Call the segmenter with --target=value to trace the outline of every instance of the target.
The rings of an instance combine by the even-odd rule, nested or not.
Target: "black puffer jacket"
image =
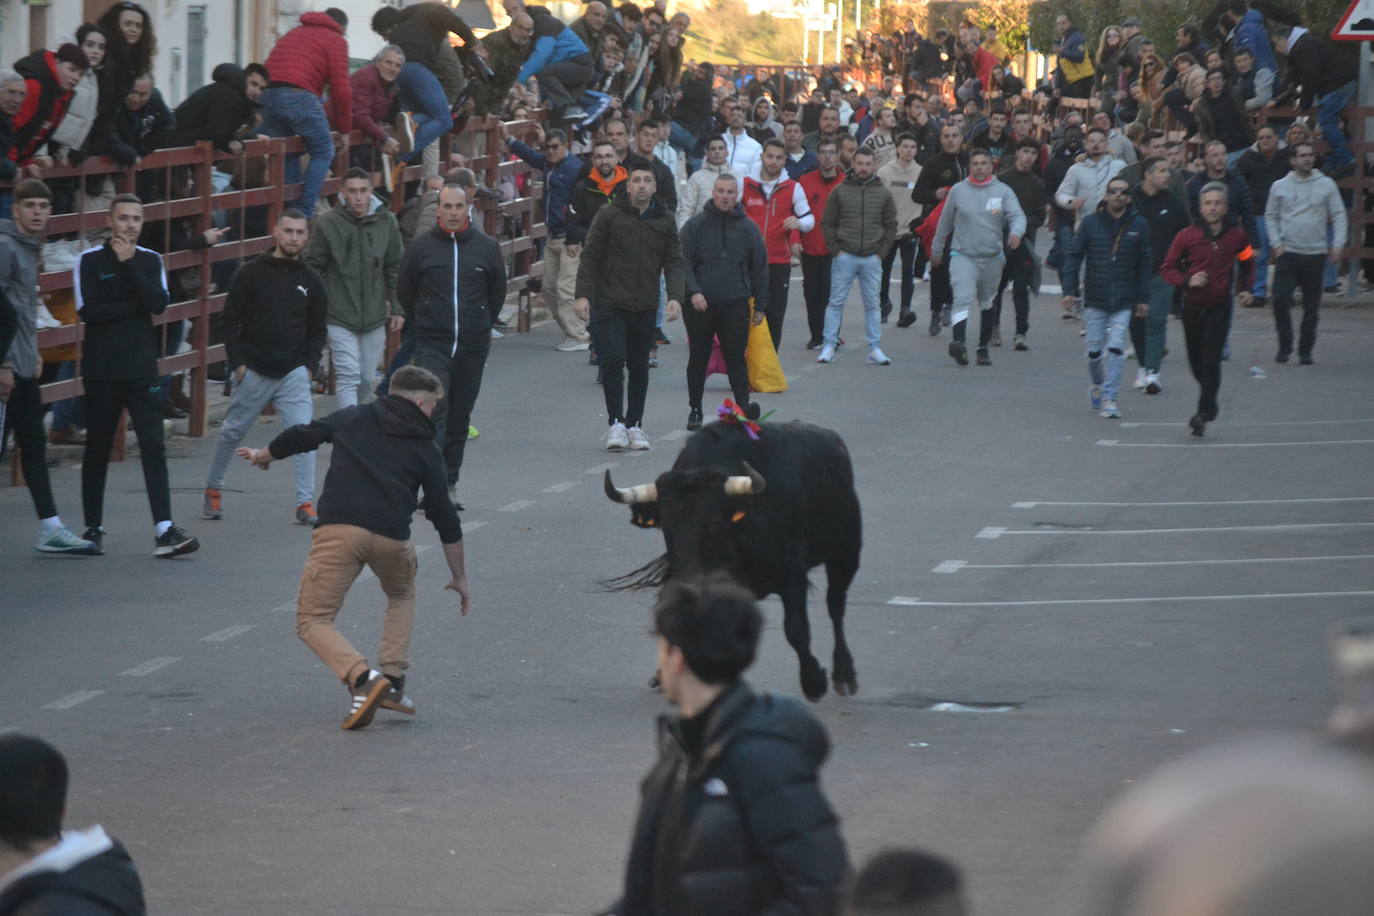
[[[621,916],[809,916],[835,913],[849,864],[836,817],[820,790],[817,771],[828,754],[829,742],[821,725],[798,701],[755,692],[741,681],[696,718],[660,717],[658,732],[660,758],[642,785],[642,802],[628,859],[624,898],[610,910]]]
[[[470,224],[463,232],[450,233],[439,225],[414,238],[401,263],[397,285],[397,297],[405,312],[406,322],[418,344],[440,350],[452,356],[458,353],[483,354],[489,353],[492,323],[498,317],[505,300],[507,281],[504,262],[497,242]]]
[[[632,311],[658,310],[659,274],[664,274],[668,299],[681,302],[683,298],[683,258],[674,214],[654,197],[645,213],[641,215],[631,202],[628,193],[619,193],[599,209],[590,226],[579,262],[575,297],[588,299],[595,306],[610,306]]]
[[[119,842],[110,840],[99,827],[78,835],[65,837],[62,846],[71,850],[55,868],[36,871],[10,884],[0,894],[0,916],[144,916],[146,908],[141,881],[125,848]]]
[[[242,67],[232,63],[222,63],[214,68],[211,83],[196,90],[175,111],[178,145],[192,145],[199,141],[211,141],[220,152],[228,152],[230,144],[253,118],[257,104],[246,97],[246,76]]]
[[[766,296],[768,285],[768,260],[764,239],[756,224],[746,216],[742,204],[727,213],[720,211],[713,202],[708,202],[701,211],[690,218],[681,230],[681,242],[684,262],[685,292],[688,297],[701,292],[709,303],[741,302],[751,297],[759,304]]]

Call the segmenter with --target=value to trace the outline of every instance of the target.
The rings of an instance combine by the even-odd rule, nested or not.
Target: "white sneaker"
[[[829,363],[833,361],[835,354],[835,347],[829,344],[824,344],[817,358],[817,363]]]
[[[1115,401],[1108,399],[1103,402],[1103,406],[1100,412],[1100,417],[1112,419],[1120,418],[1120,412]]]
[[[1155,372],[1148,372],[1146,380],[1145,389],[1146,393],[1151,394],[1159,394],[1162,390],[1159,373]]]
[[[501,331],[493,327],[490,332],[491,339],[502,339],[505,335]]]
[[[627,429],[629,446],[630,450],[649,450],[651,447],[647,436],[643,431],[640,426],[636,425]]]
[[[36,329],[45,329],[62,327],[62,323],[53,316],[44,304],[40,303],[36,309]]]
[[[565,337],[563,341],[555,348],[559,351],[566,352],[587,351],[590,346],[589,341],[581,341],[571,337]]]
[[[628,432],[623,423],[617,421],[611,425],[605,438],[605,447],[609,450],[623,450],[630,447],[630,441]]]
[[[1149,373],[1145,368],[1141,368],[1137,371],[1133,386],[1136,390],[1144,390],[1147,384]]]
[[[891,361],[879,347],[874,347],[869,350],[867,357],[867,362],[872,365],[885,366],[891,365]]]

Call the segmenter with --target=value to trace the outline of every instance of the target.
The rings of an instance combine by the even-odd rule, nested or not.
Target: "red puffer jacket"
[[[300,17],[301,25],[284,34],[273,48],[265,63],[273,82],[285,82],[322,96],[328,86],[332,102],[331,126],[337,131],[346,133],[352,126],[352,88],[349,76],[348,44],[343,28],[331,17],[324,13],[308,12]]]
[[[1171,285],[1183,288],[1185,305],[1206,308],[1225,307],[1231,295],[1233,267],[1239,268],[1235,289],[1239,291],[1251,290],[1254,268],[1253,251],[1244,230],[1236,219],[1228,214],[1217,236],[1211,236],[1205,222],[1200,220],[1176,235],[1158,273]],[[1207,285],[1195,288],[1187,285],[1193,275],[1206,271]]]

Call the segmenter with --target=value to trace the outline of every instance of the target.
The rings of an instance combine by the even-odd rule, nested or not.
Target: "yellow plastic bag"
[[[746,350],[746,361],[750,386],[753,391],[764,393],[775,393],[788,390],[788,383],[773,344],[767,318],[756,325],[751,324]],[[753,315],[753,307],[751,302],[751,320]]]

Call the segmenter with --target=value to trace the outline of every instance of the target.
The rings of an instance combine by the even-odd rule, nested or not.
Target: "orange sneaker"
[[[296,521],[300,524],[312,527],[318,526],[319,521],[311,501],[305,501],[297,506],[295,514]]]
[[[221,491],[207,488],[204,492],[203,497],[203,505],[202,518],[212,520],[217,520],[222,519],[221,496]]]

